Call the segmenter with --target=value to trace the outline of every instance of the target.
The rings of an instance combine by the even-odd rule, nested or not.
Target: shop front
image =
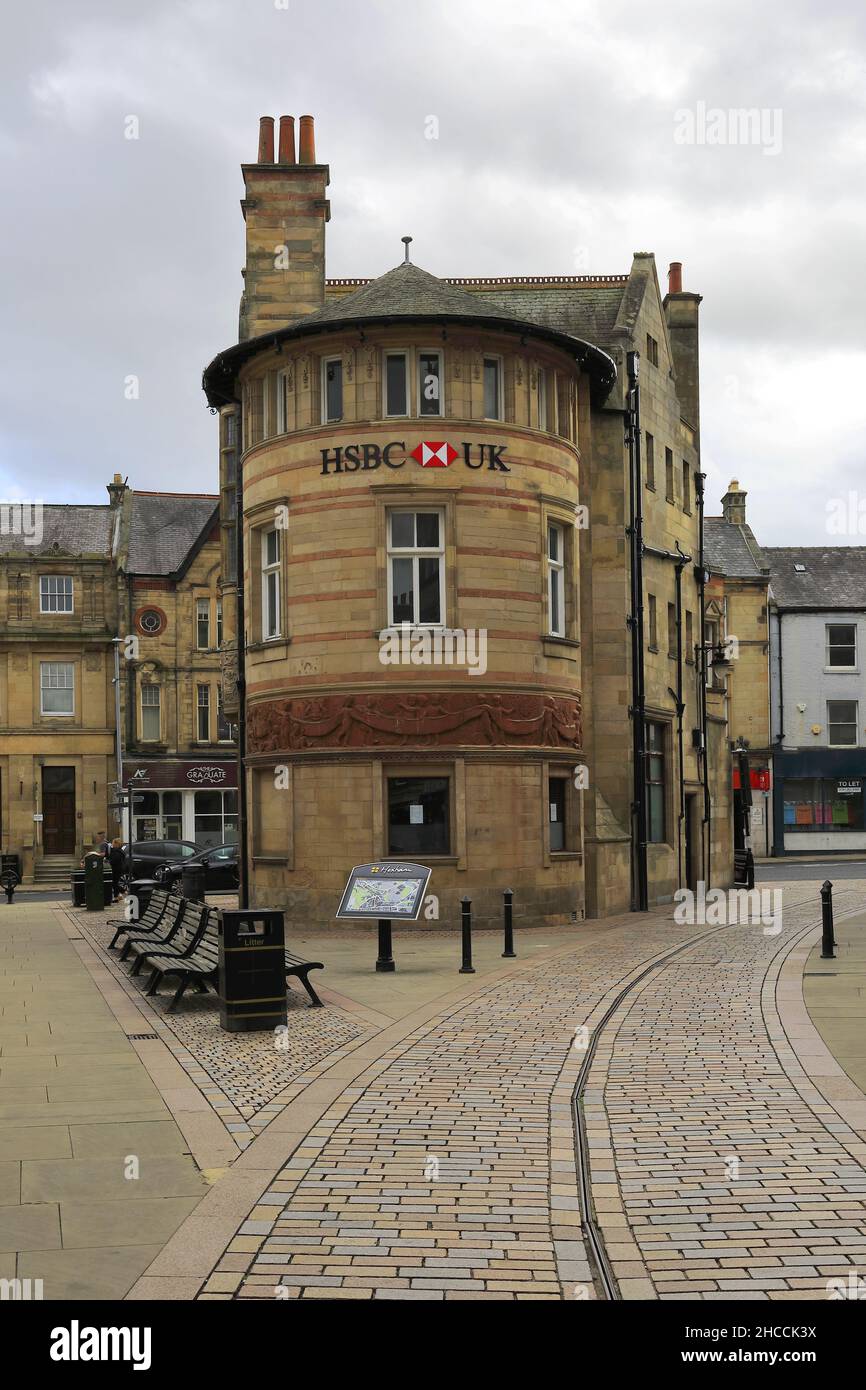
[[[774,758],[775,799],[774,804],[774,838],[776,854],[810,854],[828,852],[861,852],[866,850],[866,819],[864,815],[864,789],[866,785],[866,749],[825,749],[806,752],[777,754]]]
[[[195,843],[202,849],[237,841],[238,820],[237,768],[234,759],[212,759],[207,761],[141,760],[124,767],[124,786],[133,794],[132,815],[132,840],[183,840]]]

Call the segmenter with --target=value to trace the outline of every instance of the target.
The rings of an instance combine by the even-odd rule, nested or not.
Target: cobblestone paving
[[[804,892],[801,884],[786,891],[783,932],[778,936],[764,935],[759,925],[731,926],[691,948],[646,979],[624,1001],[594,1062],[584,1108],[597,1130],[600,1153],[592,1178],[595,1204],[617,1276],[648,1275],[647,1295],[667,1299],[827,1299],[828,1282],[866,1264],[866,1174],[863,1144],[816,1092],[810,1104],[787,1076],[772,1045],[761,1009],[761,984],[776,955],[815,918],[814,903],[789,907]],[[863,904],[864,883],[835,892],[837,914]]]
[[[570,1098],[582,1054],[572,1046],[577,1027],[595,1024],[628,975],[656,956],[708,930],[655,918],[600,938],[580,937],[574,950],[487,989],[410,1036],[349,1087],[313,1127],[243,1224],[199,1296],[205,1298],[561,1299],[594,1297],[576,1192]],[[638,985],[604,1032],[586,1101],[594,1199],[623,1297],[825,1297],[827,1276],[848,1268],[866,1239],[862,1201],[864,1170],[843,1147],[851,1132],[805,1104],[776,1059],[760,1017],[761,983],[774,953],[816,919],[815,894],[798,884],[788,896],[782,936],[763,936],[760,927],[730,928],[693,946]],[[862,887],[836,894],[838,913],[862,901]],[[599,1078],[610,1067],[604,1096],[612,1120],[598,1110]],[[725,1179],[725,1159],[741,1161],[737,1183]]]
[[[219,1263],[202,1297],[427,1298],[554,1299],[595,1296],[581,1235],[569,1100],[582,1054],[574,1050],[574,1036],[603,995],[648,957],[695,935],[694,927],[677,927],[668,919],[653,918],[616,931],[614,940],[577,934],[576,950],[495,985],[411,1036],[342,1094],[281,1171]]]
[[[225,1033],[220,1027],[215,995],[188,994],[176,1014],[165,1013],[166,994],[153,1001],[143,997],[148,978],[146,970],[131,978],[125,965],[119,965],[119,953],[106,950],[114,932],[104,914],[73,914],[80,929],[96,946],[100,956],[132,996],[149,1011],[153,1019],[152,1028],[166,1044],[226,1124],[239,1146],[244,1149],[297,1092],[293,1089],[284,1094],[301,1076],[308,1080],[369,1030],[337,1007],[311,1010],[298,990],[289,989],[287,1025],[278,1048],[271,1033]]]

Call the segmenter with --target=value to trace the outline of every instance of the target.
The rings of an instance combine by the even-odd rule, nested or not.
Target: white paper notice
[[[410,824],[424,824],[423,806],[418,804],[410,804],[409,809],[409,818]]]

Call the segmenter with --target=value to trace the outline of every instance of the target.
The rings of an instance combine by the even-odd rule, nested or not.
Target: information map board
[[[405,920],[417,920],[424,900],[431,873],[431,868],[412,863],[383,861],[354,867],[351,872],[335,917],[348,919],[371,918]]]

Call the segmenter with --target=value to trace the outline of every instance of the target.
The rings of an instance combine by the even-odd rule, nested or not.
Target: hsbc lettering
[[[405,441],[394,441],[383,446],[367,443],[321,450],[321,474],[328,475],[376,470],[383,466],[395,470],[403,467],[411,457],[423,468],[446,468],[460,458],[465,466],[473,470],[512,471],[502,458],[508,446],[483,443],[461,442],[459,449],[443,441],[422,441],[407,454]]]

